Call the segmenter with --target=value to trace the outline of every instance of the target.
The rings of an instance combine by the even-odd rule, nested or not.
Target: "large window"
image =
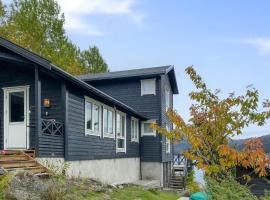
[[[87,97],[85,99],[85,130],[85,134],[101,136],[101,108],[100,104],[93,100]]]
[[[115,125],[114,120],[115,122],[114,117],[114,110],[112,108],[106,107],[104,105],[103,112],[103,133],[104,137],[106,137],[115,138],[114,129],[114,123]]]
[[[138,119],[132,118],[131,119],[131,141],[136,142],[140,141],[139,140],[139,123]]]
[[[165,138],[166,148],[166,153],[170,153],[171,151],[171,143],[170,138],[169,140],[166,136]],[[166,128],[169,133],[170,129],[170,128],[167,124]]]
[[[171,107],[170,102],[170,92],[169,88],[166,88],[165,91],[165,97],[166,111]]]
[[[125,114],[121,113],[122,112],[117,112],[116,117],[116,148],[117,152],[126,152],[126,118]]]
[[[151,94],[155,95],[156,93],[156,79],[143,79],[145,80],[141,80],[141,96],[146,95],[151,95]]]
[[[142,126],[141,127],[142,131],[140,132],[142,132],[142,136],[156,136],[156,131],[154,130],[149,126],[152,126],[150,125],[156,121],[154,120],[150,120],[148,121],[142,122]]]

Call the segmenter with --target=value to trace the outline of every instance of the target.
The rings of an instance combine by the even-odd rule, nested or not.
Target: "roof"
[[[147,119],[145,116],[129,106],[114,98],[103,92],[92,86],[72,75],[66,72],[60,68],[53,64],[48,60],[32,52],[5,39],[1,37],[0,38],[0,46],[1,46],[21,56],[27,60],[28,60],[52,72],[84,89],[92,93],[93,93],[99,97],[105,99],[109,102],[124,109],[124,110],[128,111],[132,113],[136,116],[142,119]],[[11,58],[9,57],[11,56],[4,53],[0,55],[0,58],[7,59]],[[23,60],[18,60],[20,59],[16,57],[17,60],[23,62]]]
[[[147,68],[134,69],[130,70],[118,71],[104,73],[94,74],[89,74],[78,76],[77,77],[82,80],[88,82],[93,82],[107,80],[120,79],[136,77],[144,78],[156,76],[164,74],[168,74],[172,88],[174,94],[178,94],[178,89],[174,68],[174,66],[170,65],[166,66],[163,66]]]

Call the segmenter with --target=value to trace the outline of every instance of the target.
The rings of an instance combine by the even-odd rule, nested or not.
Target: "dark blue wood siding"
[[[35,148],[35,97],[34,76],[34,69],[30,67],[28,69],[26,66],[22,65],[9,63],[4,61],[0,60],[0,148],[3,149],[4,147],[3,139],[4,133],[4,96],[3,89],[1,88],[8,87],[23,86],[28,85],[30,86],[29,93],[29,101],[30,117],[29,122],[30,128],[29,127],[30,134],[29,132],[30,138],[30,148]]]
[[[127,124],[126,128],[127,140],[127,149],[126,153],[116,153],[116,143],[115,139],[109,138],[105,138],[97,136],[85,135],[85,107],[84,92],[72,87],[68,87],[67,112],[68,119],[67,132],[67,160],[79,160],[102,159],[122,158],[133,157],[139,157],[139,147],[138,143],[131,143],[131,133],[130,120],[131,118],[129,114],[127,114]],[[91,98],[96,99],[95,96],[88,95]]]
[[[53,119],[59,122],[64,123],[64,116],[63,112],[64,106],[62,101],[61,90],[61,81],[58,80],[43,73],[40,78],[41,80],[41,100],[46,99],[44,98],[50,99],[51,104],[52,105],[48,108],[43,107],[43,103],[41,103],[42,107],[41,112],[42,110],[42,116],[40,116],[44,119]],[[63,136],[59,136],[47,135],[41,134],[39,138],[39,157],[64,157],[64,138]]]
[[[173,105],[173,95],[170,84],[169,79],[167,75],[162,75],[161,78],[161,122],[163,127],[166,127],[167,124],[172,130],[173,126],[171,122],[170,122],[166,114],[166,101],[165,92],[166,88],[168,88],[170,92],[170,102],[169,104],[172,109]],[[173,144],[171,144],[171,146],[170,153],[166,153],[166,139],[164,135],[162,138],[162,162],[165,162],[172,161],[173,157]]]
[[[141,96],[141,79],[137,78],[133,78],[104,81],[91,82],[90,84],[110,95],[128,105],[143,114],[150,119],[156,119],[157,123],[161,125],[161,97],[160,99],[161,91],[161,81],[159,75],[156,79],[156,95],[147,95]],[[156,137],[151,136],[147,136],[141,137],[141,157],[142,161],[155,162],[161,162],[161,142],[162,138],[158,133]]]

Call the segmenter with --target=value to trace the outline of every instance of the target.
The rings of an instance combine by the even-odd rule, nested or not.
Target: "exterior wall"
[[[147,95],[141,96],[141,84],[140,80],[145,78],[132,78],[117,80],[105,81],[91,82],[90,84],[113,97],[130,106],[136,110],[143,114],[150,119],[156,119],[160,125],[161,119],[161,111],[160,88],[161,90],[160,81],[160,76],[156,77],[156,95]],[[147,162],[161,162],[161,144],[160,146],[161,136],[157,133],[156,137],[152,136],[147,136],[141,137],[141,160]],[[152,76],[148,78],[153,78]]]
[[[78,177],[91,178],[102,182],[108,184],[116,185],[118,184],[131,183],[140,180],[140,158],[137,157],[133,158],[109,159],[94,160],[74,161],[67,161],[68,166],[67,173],[70,176],[74,177]],[[63,159],[48,158],[38,160],[45,165],[53,166],[58,169],[63,166],[64,161]]]
[[[167,75],[162,75],[161,78],[161,117],[161,122],[163,127],[166,127],[166,125],[170,125],[169,126],[172,130],[173,126],[171,122],[170,122],[167,116],[166,111],[165,92],[166,88],[168,88],[170,92],[170,106],[172,109],[173,105],[173,95],[170,84],[169,79]],[[164,135],[162,138],[162,162],[168,162],[173,160],[173,145],[171,142],[170,148],[171,146],[170,153],[166,153],[166,139]]]
[[[106,138],[102,136],[97,136],[85,135],[85,102],[84,95],[83,91],[79,91],[74,88],[70,87],[68,89],[67,111],[68,121],[66,134],[67,139],[66,160],[86,160],[105,159],[122,158],[126,158],[139,157],[139,143],[131,142],[131,118],[130,114],[126,114],[126,153],[116,153],[116,140],[112,138]],[[94,95],[86,95],[97,100]],[[112,104],[108,106],[114,107]],[[101,101],[100,101],[102,103],[106,103]]]
[[[172,125],[168,119],[166,115],[165,88],[168,88],[170,91],[170,107],[173,107],[173,92],[172,92],[168,75],[162,75],[156,77],[156,95],[147,95],[141,96],[141,84],[140,80],[145,78],[133,78],[113,80],[99,81],[88,82],[90,84],[130,106],[142,113],[146,116],[151,119],[156,119],[159,124],[160,125],[165,127],[167,123],[172,129]],[[150,136],[145,136],[141,137],[141,152],[142,168],[143,179],[148,179],[146,178],[161,180],[161,185],[166,187],[170,178],[172,169],[171,162],[173,159],[173,144],[171,144],[171,149],[170,153],[166,153],[166,138],[157,134],[156,137]]]
[[[31,67],[27,68],[26,66],[17,64],[13,64],[2,61],[0,61],[0,149],[4,148],[4,114],[4,96],[3,89],[1,88],[8,87],[23,86],[28,85],[30,86],[29,91],[29,107],[30,111],[29,128],[30,144],[30,148],[35,148],[35,96],[34,75],[34,71]]]
[[[41,102],[42,107],[41,110],[41,114],[43,119],[53,119],[57,121],[58,122],[64,123],[64,116],[63,111],[64,107],[61,94],[61,82],[55,78],[49,76],[43,73],[42,73],[40,78],[41,80],[41,100],[42,100],[46,98],[50,99],[51,104],[50,108],[47,108],[43,107],[43,103]],[[41,134],[39,138],[39,149],[38,153],[39,153],[38,157],[64,157],[64,136],[58,136]]]
[[[163,186],[163,164],[159,162],[142,162],[141,165],[142,175],[142,179],[145,180],[159,180],[160,182],[160,186]]]

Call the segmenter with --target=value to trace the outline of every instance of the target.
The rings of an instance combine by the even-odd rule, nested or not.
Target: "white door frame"
[[[4,97],[3,95],[4,101],[3,107],[4,113],[4,149],[8,149],[7,141],[8,139],[8,121],[9,123],[8,117],[9,109],[8,94],[14,92],[19,92],[23,91],[24,92],[25,110],[26,116],[25,114],[26,126],[26,149],[29,149],[30,144],[29,129],[29,119],[30,115],[29,104],[29,90],[30,86],[28,85],[23,86],[7,87],[2,88],[4,92]]]

